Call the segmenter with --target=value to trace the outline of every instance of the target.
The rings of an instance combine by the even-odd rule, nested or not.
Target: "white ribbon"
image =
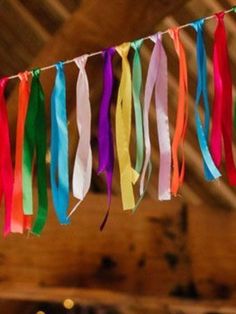
[[[76,114],[77,124],[79,135],[79,141],[76,154],[73,173],[73,196],[80,200],[72,210],[69,216],[74,212],[80,203],[85,197],[90,187],[91,182],[92,168],[92,154],[90,142],[91,134],[91,112],[89,96],[89,86],[88,81],[87,74],[85,70],[85,66],[87,61],[88,55],[84,55],[79,57],[74,60],[80,71],[78,76],[76,90]]]

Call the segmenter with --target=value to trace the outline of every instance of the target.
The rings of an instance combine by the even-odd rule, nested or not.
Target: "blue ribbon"
[[[197,67],[198,77],[196,97],[195,104],[195,119],[199,144],[203,158],[204,166],[204,172],[206,180],[210,181],[216,179],[221,176],[221,175],[214,163],[209,150],[207,141],[208,141],[209,130],[210,120],[210,114],[208,97],[207,84],[207,77],[206,56],[206,52],[204,43],[203,32],[204,18],[191,23],[191,25],[197,33]],[[198,110],[200,103],[201,95],[203,98],[203,102],[205,111],[204,122],[204,127],[202,124],[200,116]]]
[[[55,82],[51,98],[51,157],[50,174],[52,191],[53,201],[58,219],[61,224],[68,224],[69,220],[67,217],[67,210],[69,202],[69,180],[68,157],[68,133],[67,124],[66,101],[66,84],[65,80],[64,67],[62,61],[56,64],[57,72]]]

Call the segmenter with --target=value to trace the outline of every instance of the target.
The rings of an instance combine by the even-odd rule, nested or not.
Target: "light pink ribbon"
[[[89,87],[87,75],[85,70],[85,66],[87,61],[88,55],[83,55],[83,56],[76,58],[75,62],[78,67],[80,71],[78,77],[76,89],[76,114],[77,124],[79,135],[79,141],[76,154],[73,173],[73,195],[81,201],[71,210],[70,216],[75,210],[86,195],[90,187],[91,182],[92,168],[92,154],[90,142],[91,134],[91,112],[89,96]]]
[[[151,150],[149,130],[149,122],[148,118],[150,106],[153,91],[155,87],[155,101],[158,137],[159,142],[160,158],[159,172],[158,195],[158,200],[169,200],[171,197],[170,188],[171,166],[171,154],[170,137],[168,115],[167,78],[167,59],[166,54],[162,45],[160,33],[150,38],[155,41],[155,45],[153,49],[149,65],[145,89],[143,115],[145,150],[145,159],[140,182],[140,195],[144,194],[144,184],[147,168],[150,161],[151,154]]]

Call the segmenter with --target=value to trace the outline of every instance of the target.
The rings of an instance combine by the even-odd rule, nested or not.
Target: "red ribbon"
[[[13,195],[12,204],[11,227],[11,231],[16,232],[23,233],[24,229],[31,230],[31,225],[32,217],[29,215],[24,215],[23,208],[23,202],[22,179],[22,166],[23,150],[24,132],[24,128],[29,98],[29,88],[28,71],[19,74],[20,81],[19,88],[18,113],[17,123],[16,138],[15,168],[14,173],[14,178]]]
[[[214,74],[214,99],[213,106],[212,129],[210,141],[210,146],[213,159],[217,167],[220,166],[222,158],[222,136],[223,138],[225,155],[226,169],[228,180],[231,185],[236,185],[236,170],[234,162],[232,147],[232,80],[229,63],[226,33],[224,23],[224,12],[216,13],[215,15],[218,21],[214,36],[213,60]]]
[[[0,155],[0,202],[4,198],[5,209],[4,232],[4,237],[10,232],[11,220],[11,206],[12,202],[13,180],[13,172],[11,156],[10,141],[8,121],[8,116],[7,112],[5,99],[4,94],[5,89],[8,78],[7,77],[0,79],[0,132],[1,136]]]

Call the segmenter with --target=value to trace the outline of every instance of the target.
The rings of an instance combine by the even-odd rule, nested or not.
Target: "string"
[[[99,55],[103,53],[104,49],[102,49],[102,50],[91,53],[88,53],[86,54],[88,58],[91,57],[93,57]],[[40,71],[44,71],[55,68],[57,64],[57,63],[43,67],[39,68]],[[184,24],[177,27],[179,30],[182,29],[189,27],[191,27],[192,23],[190,22],[185,24]],[[235,6],[230,9],[223,11],[225,15],[226,14],[236,11],[236,6]],[[61,62],[65,65],[68,64],[73,63],[75,58],[67,60]],[[209,16],[202,18],[202,19],[206,21],[211,19],[215,18],[215,14]],[[142,40],[146,40],[150,39],[150,37],[155,35],[156,34],[151,34],[144,37],[138,39]],[[8,79],[9,80],[13,79],[18,78],[18,74],[14,74],[16,75],[9,76]],[[168,34],[169,30],[168,29],[160,32],[159,31],[160,35]],[[29,70],[31,71],[27,71],[32,75],[33,74],[33,70]]]

